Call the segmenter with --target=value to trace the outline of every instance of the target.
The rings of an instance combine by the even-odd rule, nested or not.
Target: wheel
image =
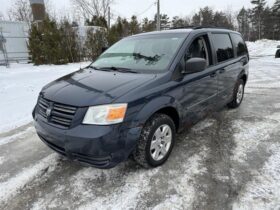
[[[236,108],[240,106],[242,102],[244,97],[244,93],[245,85],[243,80],[241,79],[239,79],[234,89],[233,98],[233,99],[228,105],[229,108]]]
[[[133,154],[135,161],[142,166],[146,168],[157,167],[165,163],[169,156],[173,148],[175,140],[175,125],[173,121],[169,116],[162,114],[155,114],[145,125],[143,129],[135,150]]]

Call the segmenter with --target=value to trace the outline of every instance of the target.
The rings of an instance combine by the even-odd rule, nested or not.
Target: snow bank
[[[2,66],[0,68],[0,96],[1,100],[0,105],[0,132],[7,131],[12,129],[26,124],[31,122],[32,118],[31,114],[39,93],[42,87],[48,83],[60,77],[70,73],[79,69],[82,64],[78,64],[60,65],[62,66],[50,65],[34,66],[31,64],[11,64],[11,68],[7,68]],[[89,63],[82,63],[83,67]]]
[[[250,55],[252,58],[257,57],[271,56],[275,56],[276,50],[277,50],[277,46],[280,45],[280,41],[268,40],[258,40],[260,41],[252,42],[247,42],[247,44],[249,51]]]

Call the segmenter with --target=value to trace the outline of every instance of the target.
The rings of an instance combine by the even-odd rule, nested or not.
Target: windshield
[[[115,44],[99,57],[92,65],[94,67],[98,69],[115,67],[113,68],[123,68],[130,69],[136,71],[162,71],[166,70],[172,59],[183,42],[187,34],[168,34],[162,35],[139,36],[127,38],[120,41]]]

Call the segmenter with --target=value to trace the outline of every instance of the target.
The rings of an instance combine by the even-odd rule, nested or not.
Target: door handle
[[[213,73],[212,74],[211,72],[210,77],[213,78],[217,76],[217,73],[215,72]]]
[[[219,70],[220,75],[221,74],[225,73],[226,70],[224,69],[220,69],[222,70]]]
[[[244,67],[247,63],[248,63],[246,58],[242,58],[240,61]]]

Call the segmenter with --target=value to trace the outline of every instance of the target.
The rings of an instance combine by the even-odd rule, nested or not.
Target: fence
[[[9,65],[9,63],[12,62],[28,62],[29,60],[29,56],[27,44],[28,40],[28,37],[4,36],[6,37],[2,36],[2,39],[0,38],[0,65],[10,66]]]
[[[28,34],[25,23],[19,22],[0,21],[0,65],[4,65],[8,67],[11,62],[30,62],[30,56],[28,48],[28,43],[29,39]],[[89,55],[87,47],[85,47],[85,43],[87,38],[87,33],[90,29],[94,35],[97,31],[101,29],[101,27],[89,26],[85,26],[81,27],[74,27],[77,34],[78,38],[76,42],[78,49],[76,49],[76,57],[73,58],[71,46],[70,42],[68,47],[67,42],[67,36],[63,38],[66,40],[66,48],[70,50],[71,59],[67,59],[71,62],[75,62],[79,61],[90,60],[91,58]]]

